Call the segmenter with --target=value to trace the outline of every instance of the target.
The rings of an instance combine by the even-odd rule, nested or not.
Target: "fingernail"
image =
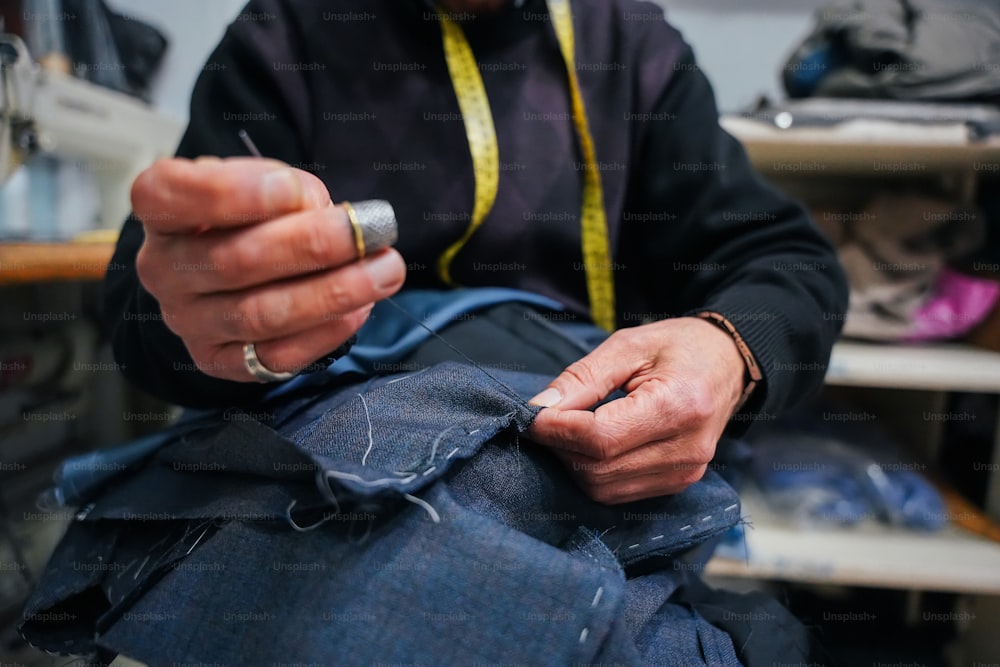
[[[534,397],[529,402],[529,404],[536,405],[543,407],[553,407],[562,400],[562,395],[556,388],[548,388]]]
[[[300,204],[301,196],[301,185],[291,170],[287,169],[277,169],[266,174],[261,181],[264,204],[270,210],[275,211],[291,209]]]
[[[396,253],[388,251],[364,259],[362,264],[371,277],[377,290],[386,290],[397,285],[401,278],[401,261]]]

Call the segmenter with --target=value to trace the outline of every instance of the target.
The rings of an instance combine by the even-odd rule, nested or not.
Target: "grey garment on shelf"
[[[817,10],[815,28],[789,60],[784,73],[787,88],[792,92],[796,86],[793,82],[800,72],[795,66],[815,64],[810,57],[823,49],[829,50],[829,71],[823,73],[812,95],[835,97],[874,97],[907,100],[932,100],[949,101],[1000,98],[1000,2],[980,0],[853,0],[829,4]]]

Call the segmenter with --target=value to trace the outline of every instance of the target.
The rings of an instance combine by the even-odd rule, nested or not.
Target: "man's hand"
[[[350,223],[344,210],[332,204],[324,183],[314,176],[275,161],[252,158],[201,158],[197,160],[161,159],[137,178],[132,188],[132,208],[145,227],[145,240],[135,264],[142,284],[159,302],[164,323],[182,339],[200,371],[220,379],[247,382],[255,380],[244,367],[242,345],[252,342],[263,365],[274,371],[297,371],[341,346],[365,321],[374,303],[398,291],[405,279],[405,265],[398,252],[389,249],[357,261]]]
[[[678,493],[701,478],[714,455],[717,443],[742,394],[745,364],[733,340],[726,332],[701,318],[679,318],[618,331],[586,357],[568,367],[547,389],[533,399],[532,403],[548,407],[539,413],[528,433],[533,440],[554,450],[590,497],[607,505]],[[628,395],[609,402],[592,411],[588,409],[621,387]]]

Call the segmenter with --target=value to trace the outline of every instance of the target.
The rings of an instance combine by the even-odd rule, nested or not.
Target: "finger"
[[[554,449],[575,452],[601,461],[613,459],[647,443],[666,439],[679,434],[680,428],[673,421],[667,402],[659,392],[664,388],[647,383],[639,386],[626,396],[606,403],[594,411],[556,408],[543,409],[532,422],[529,433],[533,440]]]
[[[372,305],[367,306],[334,319],[326,323],[283,338],[255,343],[255,351],[260,362],[268,369],[277,372],[302,372],[323,369],[316,362],[338,348],[358,330],[367,321]],[[189,346],[189,351],[199,370],[214,377],[241,382],[257,381],[246,367],[243,355],[243,343],[232,342],[215,346],[198,343]]]
[[[357,252],[350,224],[345,209],[331,205],[325,207],[286,215],[265,223],[242,228],[199,235],[163,236],[149,242],[160,247],[154,254],[161,264],[163,277],[174,282],[173,287],[189,294],[207,294],[233,291],[285,280],[341,266],[357,259]]]
[[[640,371],[641,359],[634,346],[628,344],[629,336],[620,331],[608,339],[588,355],[567,367],[545,390],[533,398],[530,403],[550,408],[555,407],[562,409],[584,409],[594,405],[622,386]]]
[[[573,472],[584,476],[596,483],[608,483],[616,481],[623,481],[651,474],[658,474],[669,478],[692,472],[692,468],[703,464],[690,459],[684,454],[682,441],[668,440],[647,443],[640,447],[612,459],[600,460],[569,451],[555,450],[555,455]]]
[[[665,481],[661,475],[651,474],[622,481],[599,485],[592,485],[582,478],[574,477],[586,495],[597,502],[610,505],[621,504],[680,493],[692,485],[697,479],[691,482],[685,481],[678,482],[672,481]],[[707,465],[698,476],[698,480],[703,476]]]
[[[256,342],[282,338],[325,323],[391,295],[401,287],[405,278],[406,268],[401,256],[394,249],[387,249],[364,259],[335,269],[279,283],[274,283],[237,292],[200,296],[183,312],[175,313],[174,321],[183,331],[176,332],[184,338],[197,338],[216,344],[231,342]],[[165,315],[170,306],[161,303]]]
[[[714,454],[714,447],[699,446],[697,442],[675,439],[650,443],[610,460],[598,460],[572,452],[556,451],[555,454],[573,474],[585,479],[592,485],[599,486],[625,482],[650,475],[658,475],[664,484],[675,485],[691,484],[700,479]]]
[[[323,207],[329,202],[329,195],[321,180],[312,175],[277,161],[254,158],[233,158],[222,160],[191,160],[173,158],[160,160],[139,175],[133,183],[131,192],[133,211],[150,233],[174,234],[244,226],[310,207]]]

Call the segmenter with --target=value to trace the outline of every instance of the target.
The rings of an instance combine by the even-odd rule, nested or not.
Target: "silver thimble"
[[[390,246],[395,243],[398,238],[398,230],[397,221],[391,204],[384,200],[367,200],[354,203],[346,201],[341,203],[347,214],[350,221],[359,258],[376,251]]]

